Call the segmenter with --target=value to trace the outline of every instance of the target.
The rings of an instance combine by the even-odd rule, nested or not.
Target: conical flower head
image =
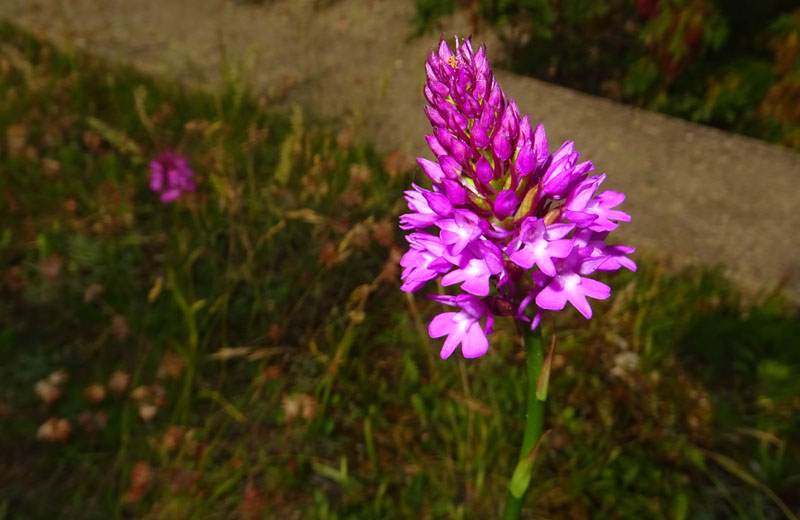
[[[514,100],[508,97],[495,80],[483,44],[475,51],[469,39],[458,41],[453,51],[443,39],[426,57],[425,110],[434,131],[425,137],[436,160],[418,158],[418,162],[433,184],[430,191],[416,185],[405,194],[411,213],[401,216],[401,228],[415,231],[407,237],[411,247],[402,260],[404,290],[416,291],[432,279],[440,278],[443,286],[460,286],[459,302],[469,302],[470,309],[479,308],[490,324],[494,314],[508,315],[537,324],[543,310],[559,310],[569,302],[588,318],[592,314],[586,298],[608,298],[607,286],[588,277],[594,272],[637,267],[626,255],[634,252],[632,247],[607,245],[606,236],[622,221],[629,221],[631,216],[614,208],[624,200],[622,192],[596,192],[606,175],[588,176],[594,169],[590,161],[580,162],[573,142],[568,141],[551,155],[543,125],[533,127],[527,114],[522,117]],[[474,339],[491,332],[488,326],[478,334],[476,313],[463,310],[456,321],[474,332]],[[451,338],[441,353],[447,358],[458,343]],[[434,327],[436,336],[451,327],[449,320],[446,327]],[[483,349],[471,348],[467,356],[481,355]]]

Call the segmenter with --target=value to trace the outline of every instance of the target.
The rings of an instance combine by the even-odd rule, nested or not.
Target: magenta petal
[[[568,210],[564,212],[564,216],[572,222],[583,228],[595,229],[592,223],[599,217],[597,215],[581,211],[572,211]],[[602,225],[599,230],[606,230],[607,225]],[[615,227],[617,226],[612,223],[608,223]]]
[[[510,100],[509,104],[503,114],[500,123],[502,128],[507,132],[509,140],[514,140],[518,133],[518,114],[516,114],[515,105],[513,100]]]
[[[607,299],[610,295],[610,287],[602,282],[589,278],[581,278],[580,289],[588,296],[597,299]]]
[[[509,257],[514,263],[523,268],[529,269],[536,263],[534,255],[530,248],[524,248],[509,255]]]
[[[521,147],[525,143],[531,144],[533,137],[533,131],[530,122],[530,117],[526,114],[521,120],[519,126],[519,133],[518,137],[517,146]]]
[[[434,183],[439,183],[445,176],[439,164],[433,161],[427,159],[421,158],[417,158],[417,161],[423,170]]]
[[[172,168],[167,170],[166,175],[166,183],[170,186],[175,186],[179,185],[181,181],[181,177],[180,172],[176,169]]]
[[[434,317],[431,321],[428,330],[430,338],[437,338],[449,334],[450,332],[455,326],[454,318],[459,313],[455,312],[445,312]]]
[[[440,41],[438,48],[438,55],[442,60],[446,60],[453,55],[446,41],[443,37]]]
[[[438,140],[435,135],[429,135],[431,134],[425,136],[429,146],[434,155],[438,156],[440,155],[444,155],[448,153],[447,151],[441,144]]]
[[[463,270],[454,270],[441,278],[441,284],[445,287],[462,282],[466,279],[466,277]]]
[[[547,226],[546,231],[545,237],[549,240],[553,241],[556,240],[561,239],[574,229],[576,225],[564,223],[558,223]]]
[[[431,210],[433,210],[437,215],[445,217],[451,215],[454,209],[453,205],[447,197],[440,193],[430,192],[426,190],[423,194]]]
[[[177,199],[180,195],[181,191],[176,188],[172,188],[162,192],[160,198],[163,203],[171,202]]]
[[[586,319],[590,319],[593,316],[591,307],[587,300],[585,295],[579,290],[575,290],[567,293],[567,297],[569,301]]]
[[[602,177],[593,177],[584,180],[574,188],[567,199],[566,205],[566,209],[577,212],[584,211],[587,205],[594,195],[599,185],[603,181]]]
[[[495,113],[495,109],[487,102],[485,102],[480,116],[478,121],[476,122],[476,126],[480,126],[490,135],[495,126],[496,120]]]
[[[162,190],[164,185],[163,178],[163,173],[160,171],[154,171],[151,177],[150,186],[151,190],[158,192]]]
[[[442,184],[447,198],[452,204],[459,205],[465,204],[467,201],[467,193],[465,188],[459,183],[453,180],[445,179]]]
[[[477,71],[480,73],[485,69],[488,69],[489,65],[486,55],[485,46],[481,45],[478,50],[474,57],[474,63]]]
[[[441,168],[441,170],[446,178],[455,179],[460,175],[463,170],[463,166],[456,160],[453,157],[446,155],[439,157],[439,161]]]
[[[488,351],[488,341],[478,322],[477,321],[470,324],[466,331],[466,332],[462,339],[462,353],[465,358],[473,358],[478,357],[484,354]]]
[[[469,120],[462,114],[454,110],[449,112],[448,117],[448,121],[450,124],[450,128],[454,130],[459,130],[465,134],[469,129]]]
[[[433,126],[442,127],[447,127],[447,122],[444,117],[440,114],[438,110],[430,106],[425,106],[424,110],[428,118]]]
[[[427,85],[424,85],[423,89],[423,93],[426,100],[430,105],[435,105],[437,101],[436,96],[432,89]]]
[[[447,359],[454,352],[461,340],[463,332],[455,332],[447,337],[440,351],[440,359]]]
[[[455,159],[462,164],[467,164],[471,159],[472,155],[472,151],[470,147],[465,143],[459,139],[455,138],[452,138],[450,145],[451,146],[452,154]]]
[[[466,38],[468,39],[463,40],[461,46],[459,47],[460,55],[466,59],[470,61],[474,53],[472,46],[470,38]]]
[[[449,250],[451,254],[456,255],[460,254],[466,247],[469,243],[469,237],[466,237],[460,234],[443,228],[440,234],[443,242],[449,246]]]
[[[545,274],[549,276],[556,276],[556,270],[553,262],[551,258],[547,253],[543,251],[544,252],[535,253],[535,258],[536,264],[541,270]]]
[[[542,309],[538,310],[534,316],[533,321],[532,319],[530,330],[535,330],[538,326],[541,320],[542,314],[543,314]]]
[[[469,118],[474,118],[479,117],[481,110],[480,102],[471,95],[467,95],[463,97],[459,106],[463,113]]]
[[[504,102],[505,97],[503,92],[501,88],[497,84],[493,82],[488,98],[485,103],[486,105],[494,110],[496,110],[502,106]]]
[[[635,262],[631,259],[627,257],[623,256],[617,256],[615,257],[611,257],[598,268],[598,270],[605,271],[611,271],[616,270],[623,267],[633,272],[637,271],[637,266]]]
[[[493,315],[489,312],[487,312],[487,316],[485,325],[483,329],[485,335],[488,335],[493,333],[493,326],[495,319]]]
[[[483,259],[474,258],[468,262],[466,266],[460,269],[454,270],[442,277],[441,283],[444,287],[462,282],[461,289],[473,295],[482,297],[488,295],[490,291],[490,278],[491,274],[486,263]]]
[[[614,191],[608,190],[598,194],[597,199],[603,207],[611,208],[616,206],[624,202],[626,194]]]
[[[559,240],[553,241],[548,243],[547,248],[547,253],[552,257],[559,258],[563,258],[567,257],[572,250],[574,245],[572,240],[567,239],[565,240]]]
[[[452,142],[453,136],[451,132],[446,128],[434,128],[434,134],[437,139],[444,149],[449,150]],[[437,158],[440,155],[446,155],[450,153],[447,151],[442,154],[437,154]]]
[[[461,286],[461,289],[471,294],[482,297],[488,295],[490,291],[490,277],[488,272],[483,275],[467,278]]]
[[[539,124],[534,131],[533,144],[533,148],[536,158],[538,164],[542,163],[548,155],[548,144],[545,129],[543,125]]]
[[[539,293],[536,298],[535,301],[538,306],[544,309],[551,310],[560,310],[565,307],[567,300],[567,295],[557,277]]]
[[[590,274],[599,269],[599,267],[607,261],[608,257],[606,256],[602,256],[594,257],[590,256],[584,258],[581,262],[579,267],[577,271],[580,275],[585,276]]]
[[[615,220],[623,222],[631,222],[631,216],[625,212],[618,210],[607,210],[605,213],[605,217],[608,219]]]
[[[595,169],[591,161],[586,161],[583,163],[581,163],[575,166],[572,173],[573,177],[577,179],[577,178],[586,173]]]
[[[446,84],[435,79],[429,78],[427,84],[431,89],[433,91],[441,97],[446,98],[449,94],[449,90]]]
[[[456,304],[461,307],[462,311],[476,320],[479,320],[487,311],[486,307],[481,299],[471,295],[462,294],[455,297]]]
[[[428,298],[443,304],[451,306],[458,306],[457,301],[457,297],[455,296],[449,295],[427,294]]]

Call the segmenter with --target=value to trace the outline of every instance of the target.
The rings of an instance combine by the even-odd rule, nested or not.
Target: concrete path
[[[411,0],[339,0],[330,7],[314,9],[312,0],[273,0],[260,7],[226,0],[1,0],[0,15],[62,45],[82,48],[117,61],[132,63],[142,70],[203,84],[217,84],[226,65],[236,64],[255,90],[274,93],[288,88],[286,103],[297,102],[323,116],[343,117],[383,152],[396,151],[430,157],[423,136],[428,131],[421,92],[426,50],[437,42],[435,35],[409,41],[408,32],[413,9]],[[774,287],[783,279],[792,298],[800,299],[800,153],[640,110],[512,74],[497,73],[504,90],[517,101],[521,111],[544,123],[552,146],[573,138],[583,158],[592,159],[598,170],[610,174],[604,187],[627,192],[624,208],[633,215],[633,223],[621,226],[618,239],[647,251],[665,252],[680,262],[726,263],[729,276],[751,289]],[[455,16],[446,26],[447,33],[469,34],[467,21]],[[501,51],[491,39],[488,44],[489,59]]]

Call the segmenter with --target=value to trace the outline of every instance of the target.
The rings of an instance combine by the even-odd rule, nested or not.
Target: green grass
[[[477,360],[438,360],[439,342],[428,339],[424,325],[438,307],[421,296],[408,299],[397,283],[397,255],[403,246],[394,222],[403,209],[402,191],[419,172],[400,171],[368,147],[349,143],[346,130],[297,110],[280,110],[278,99],[252,97],[233,84],[217,95],[198,93],[77,55],[63,54],[6,24],[0,36],[0,260],[0,518],[72,518],[479,519],[498,517],[522,435],[525,387],[524,364],[508,323],[500,323],[489,354]],[[545,427],[550,428],[525,509],[528,518],[772,519],[788,517],[800,507],[800,430],[798,312],[776,295],[745,298],[715,270],[674,271],[665,259],[639,258],[641,271],[612,278],[613,299],[598,304],[591,323],[568,311],[543,325],[559,337]],[[184,152],[197,174],[198,192],[165,206],[148,189],[147,161],[167,147]],[[127,389],[93,404],[83,394],[89,384],[106,384],[116,370],[132,376]],[[59,369],[69,373],[59,398],[45,405],[33,387]],[[72,433],[62,441],[36,440],[37,429],[51,417],[69,419]],[[104,413],[108,423],[87,432],[85,411]]]

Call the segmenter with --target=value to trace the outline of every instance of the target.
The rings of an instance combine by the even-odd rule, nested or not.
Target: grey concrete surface
[[[226,0],[0,0],[0,16],[61,45],[84,49],[112,60],[133,64],[142,70],[200,84],[216,85],[226,67],[233,64],[256,91],[273,92],[288,88],[285,103],[299,103],[320,116],[342,117],[355,127],[361,137],[374,141],[379,149],[429,157],[423,136],[428,130],[421,93],[425,53],[437,40],[436,36],[408,39],[411,0],[340,0],[323,9],[314,9],[312,0],[275,0],[259,7]],[[619,240],[650,252],[665,253],[679,263],[725,263],[729,275],[743,286],[756,291],[775,287],[782,279],[791,297],[800,302],[800,153],[611,102],[513,74],[497,72],[502,87],[534,121],[545,123],[552,148],[567,138],[575,141],[582,158],[592,159],[598,170],[609,173],[604,187],[624,191],[628,197],[623,206],[634,218],[616,232]],[[447,33],[468,34],[468,23],[456,15],[445,27]],[[489,60],[500,48],[490,36],[480,35],[473,40],[487,40]]]

